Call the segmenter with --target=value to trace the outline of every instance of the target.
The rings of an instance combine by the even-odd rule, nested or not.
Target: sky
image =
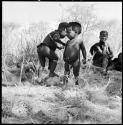
[[[24,29],[26,25],[28,29],[29,24],[32,23],[37,23],[42,21],[48,23],[50,27],[49,26],[49,31],[57,27],[58,23],[58,19],[60,19],[64,11],[62,11],[70,7],[75,4],[82,5],[89,5],[94,4],[95,6],[95,13],[98,19],[108,20],[116,20],[122,24],[122,2],[40,2],[36,1],[38,2],[2,2],[2,22],[10,22],[17,23],[24,26],[20,27]],[[14,46],[17,44],[16,40],[12,42],[14,43],[10,43],[11,47],[11,49],[13,45],[13,49],[17,48]],[[15,50],[10,49],[13,51]],[[21,33],[21,29],[20,30]]]
[[[99,19],[110,20],[114,19],[120,22],[122,22],[122,2],[2,2],[2,21],[5,22],[11,22],[18,23],[24,25],[35,22],[35,23],[38,22],[42,21],[50,23],[51,25],[55,24],[57,20],[61,17],[63,10],[62,12],[62,8],[65,9],[66,9],[74,4],[85,5],[95,4],[96,9],[95,13],[96,15]]]

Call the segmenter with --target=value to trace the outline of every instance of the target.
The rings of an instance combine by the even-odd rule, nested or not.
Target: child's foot
[[[51,73],[50,72],[49,77],[56,77],[54,76],[59,77],[59,75],[55,73]]]
[[[108,72],[105,68],[103,71],[103,75],[105,76],[108,75]]]
[[[79,85],[78,80],[77,82],[76,80],[75,85]]]
[[[75,77],[75,85],[79,85],[78,81],[78,77]]]

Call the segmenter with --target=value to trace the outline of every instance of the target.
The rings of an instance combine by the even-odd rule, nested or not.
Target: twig
[[[24,54],[23,56],[23,60],[21,68],[20,76],[19,85],[21,84],[22,73],[23,69],[24,59]]]
[[[72,124],[72,119],[73,119],[71,114],[69,112],[68,115],[68,124]]]
[[[30,119],[33,124],[35,124],[35,123],[30,115]]]
[[[24,51],[23,53],[23,61],[21,66],[21,70],[20,75],[19,86],[21,83],[22,73],[24,60]],[[24,49],[22,45],[22,33],[21,35],[21,45],[23,49]]]

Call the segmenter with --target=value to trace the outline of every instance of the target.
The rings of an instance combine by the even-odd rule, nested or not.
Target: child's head
[[[60,34],[61,38],[63,38],[67,35],[67,31],[66,30],[68,26],[68,23],[67,22],[63,22],[59,24],[58,29],[58,30]]]
[[[99,38],[100,36],[100,41],[103,42],[105,42],[108,38],[108,32],[106,31],[101,31],[100,34]]]
[[[81,32],[81,24],[77,22],[70,22],[68,25],[67,31],[67,35],[69,39],[71,39],[75,38],[75,36],[80,34]]]

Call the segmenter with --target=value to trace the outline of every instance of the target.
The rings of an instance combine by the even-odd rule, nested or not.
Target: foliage
[[[8,87],[2,87],[3,91],[2,92],[2,111],[3,116],[2,121],[4,123],[12,123],[10,122],[19,123],[56,123],[78,123],[82,124],[86,123],[93,124],[103,124],[107,123],[114,124],[112,123],[121,124],[121,98],[122,84],[121,73],[113,73],[106,78],[101,74],[101,69],[98,70],[87,65],[87,67],[81,66],[81,70],[79,82],[82,84],[78,87],[75,87],[72,75],[71,75],[69,80],[68,87],[63,92],[62,87],[63,85],[60,86],[62,79],[58,79],[54,78],[48,79],[45,83],[49,86],[53,86],[51,87],[47,87],[38,80],[36,76],[36,71],[39,67],[39,62],[37,52],[37,45],[42,42],[45,37],[49,31],[49,25],[43,22],[40,22],[36,24],[31,24],[27,27],[22,27],[18,24],[10,23],[9,24],[5,23],[2,24],[2,83]],[[81,36],[84,41],[88,54],[90,46],[99,40],[99,34],[100,30],[108,30],[109,34],[109,42],[112,46],[115,55],[121,51],[122,41],[122,25],[117,23],[115,20],[109,21],[98,20],[94,13],[94,5],[86,6],[82,6],[74,5],[66,10],[68,16],[66,17],[62,16],[62,21],[79,21],[82,26],[82,31]],[[59,58],[58,64],[56,70],[62,77],[64,70],[64,63],[62,59],[62,51],[57,51]],[[30,117],[22,121],[22,116],[27,115],[28,112]],[[41,80],[48,74],[42,73]],[[58,86],[53,87],[54,84]],[[9,97],[12,96],[12,98]]]

